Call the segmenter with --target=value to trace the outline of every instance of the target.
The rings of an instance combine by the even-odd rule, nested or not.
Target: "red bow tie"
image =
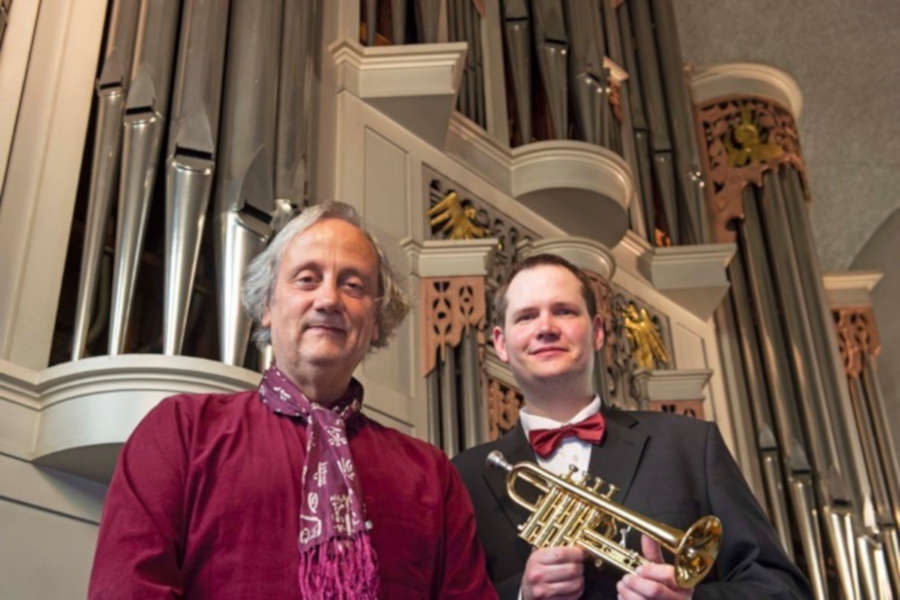
[[[546,458],[553,453],[564,438],[574,436],[586,442],[597,444],[602,440],[605,430],[605,420],[600,412],[580,422],[566,425],[555,429],[541,429],[529,431],[529,440],[536,453],[542,458]]]

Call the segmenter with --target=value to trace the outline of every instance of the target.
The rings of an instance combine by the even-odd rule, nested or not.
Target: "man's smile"
[[[336,335],[343,335],[347,332],[344,327],[333,325],[315,324],[313,325],[309,325],[304,329],[308,331],[313,331],[318,333]]]
[[[558,354],[566,351],[566,348],[558,346],[546,346],[548,347],[543,347],[532,350],[529,354],[536,356],[544,356]]]

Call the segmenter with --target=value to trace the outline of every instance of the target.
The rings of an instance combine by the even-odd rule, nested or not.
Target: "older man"
[[[256,390],[236,394],[183,395],[165,399],[145,417],[123,448],[107,495],[90,586],[90,598],[377,598],[494,598],[476,535],[471,505],[459,477],[438,449],[372,421],[360,412],[364,389],[351,375],[372,346],[383,346],[408,309],[382,252],[348,205],[334,204],[311,207],[288,224],[250,267],[244,284],[245,305],[262,326],[256,338],[271,342],[276,365],[267,370]]]
[[[499,358],[509,366],[526,400],[517,427],[498,440],[468,451],[454,459],[474,502],[480,539],[484,543],[490,574],[502,598],[619,598],[623,600],[709,598],[809,598],[808,585],[779,547],[774,531],[751,494],[714,425],[693,419],[658,413],[627,413],[604,407],[593,393],[595,354],[602,346],[605,335],[588,278],[573,265],[554,255],[536,255],[515,266],[506,285],[495,295],[493,342]],[[617,501],[657,520],[685,529],[707,513],[721,517],[724,532],[718,559],[706,580],[693,590],[678,587],[672,565],[663,564],[659,545],[632,532],[626,540],[633,549],[641,549],[650,562],[626,577],[614,569],[585,567],[586,554],[578,546],[533,550],[517,536],[516,527],[529,515],[507,497],[504,472],[484,467],[486,455],[496,448],[511,462],[534,461],[560,475],[572,465],[619,487]]]

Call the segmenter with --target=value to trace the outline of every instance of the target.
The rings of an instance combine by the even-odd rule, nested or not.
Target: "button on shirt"
[[[559,476],[568,473],[570,465],[574,465],[580,472],[586,472],[588,468],[593,444],[582,440],[574,436],[569,436],[562,440],[555,451],[546,458],[537,457],[537,461],[540,466]],[[521,409],[519,413],[520,422],[527,438],[532,430],[547,429],[555,429],[568,424],[577,423],[599,412],[601,404],[599,396],[595,396],[593,400],[581,410],[567,421],[563,422],[530,413],[526,406]]]

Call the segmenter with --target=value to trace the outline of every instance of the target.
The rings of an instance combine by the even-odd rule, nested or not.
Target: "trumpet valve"
[[[607,499],[611,499],[617,492],[619,488],[613,484],[609,483],[608,486],[607,491],[602,495]]]

